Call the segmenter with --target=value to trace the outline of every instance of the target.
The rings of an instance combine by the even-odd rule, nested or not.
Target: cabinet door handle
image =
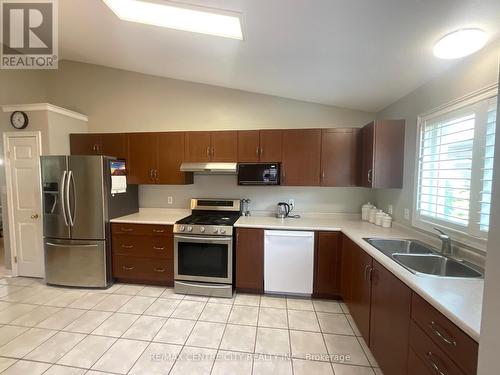
[[[370,265],[366,265],[363,273],[363,277],[365,281],[368,281],[368,279],[367,275],[370,268]]]
[[[429,325],[434,334],[439,338],[445,343],[449,345],[456,346],[457,344],[455,340],[452,339],[454,338],[447,338],[451,336],[452,335],[446,334],[446,335],[440,332],[440,328],[438,324],[436,322],[432,321]]]
[[[259,156],[262,156],[263,154],[263,149],[261,146],[259,149]]]
[[[207,146],[206,153],[206,155],[209,159],[210,155],[210,146]]]
[[[370,169],[367,174],[367,178],[369,183],[372,183],[372,179],[373,171],[374,170]]]
[[[165,248],[166,247],[161,247],[153,246],[153,249],[156,250],[164,250]]]
[[[135,247],[132,245],[128,245],[122,244],[121,247],[126,249],[130,249]]]
[[[150,179],[153,181],[154,181],[154,170],[152,169],[150,169],[149,174]]]
[[[136,267],[132,266],[122,266],[122,269],[127,271],[132,270]]]
[[[214,157],[215,153],[215,148],[216,147],[212,146],[211,151],[211,156]]]
[[[158,170],[156,168],[154,171],[154,178],[156,182],[159,180],[158,174]]]
[[[439,367],[435,362],[433,359],[434,355],[430,350],[427,354],[428,360],[432,367],[438,375],[446,375]]]
[[[153,232],[156,233],[163,233],[166,231],[162,229],[153,229]]]
[[[164,268],[160,268],[156,267],[158,268],[154,268],[154,272],[158,272],[161,273],[165,272],[165,269]]]
[[[260,149],[257,145],[256,150],[256,156],[259,156],[260,154]]]
[[[121,228],[121,231],[126,232],[131,232],[134,230],[130,228]]]
[[[321,173],[321,178],[324,183],[325,177],[325,173],[323,170]]]

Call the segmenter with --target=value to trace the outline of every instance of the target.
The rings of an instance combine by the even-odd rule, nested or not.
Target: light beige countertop
[[[337,215],[321,214],[313,215],[309,214],[297,219],[293,218],[279,219],[269,216],[254,216],[242,217],[235,223],[235,227],[257,228],[283,230],[340,231],[356,243],[378,262],[390,271],[403,282],[478,342],[479,338],[484,280],[473,279],[443,278],[428,276],[418,276],[412,273],[391,259],[363,240],[367,237],[398,238],[409,238],[418,239],[429,243],[428,239],[411,230],[402,227],[384,228],[360,220],[359,215]],[[110,220],[115,223],[155,224],[171,225],[190,214],[191,210],[148,208],[141,208],[140,212]]]
[[[412,231],[402,227],[384,228],[360,220],[359,216],[323,215],[316,216],[309,216],[297,219],[293,218],[279,219],[268,216],[254,216],[242,217],[236,222],[235,227],[259,228],[281,230],[340,231],[362,248],[378,262],[390,271],[397,277],[468,334],[475,340],[479,341],[484,280],[477,279],[444,278],[429,276],[417,276],[403,267],[366,242],[363,238],[370,237],[395,238],[410,238],[430,242]]]
[[[144,224],[173,225],[177,221],[191,214],[191,210],[175,209],[149,208],[140,208],[139,212],[109,220],[113,223],[123,223]]]

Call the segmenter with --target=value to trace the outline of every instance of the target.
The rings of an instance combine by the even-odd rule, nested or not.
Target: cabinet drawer
[[[412,348],[410,348],[408,354],[408,375],[436,375],[435,369],[434,371],[429,371],[429,370],[425,363],[417,356]]]
[[[459,368],[439,346],[425,334],[423,330],[419,328],[413,320],[410,324],[410,346],[426,368],[432,373],[436,374],[455,375],[465,375]]]
[[[419,326],[434,342],[438,347],[449,355],[466,374],[476,374],[477,369],[478,345],[475,341],[437,310],[415,293],[412,294],[412,318]]]
[[[169,284],[173,284],[173,260],[169,259],[148,258],[130,257],[132,256],[113,255],[113,277],[120,279],[142,281],[154,281]]]
[[[173,259],[173,237],[157,236],[147,236],[125,235],[112,235],[112,246],[113,254],[120,255],[160,258],[166,258]]]
[[[142,224],[120,223],[112,223],[112,234],[124,234],[145,235],[168,236],[173,236],[173,225],[160,225]]]

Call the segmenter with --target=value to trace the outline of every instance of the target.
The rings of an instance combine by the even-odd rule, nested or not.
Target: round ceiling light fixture
[[[461,29],[449,33],[442,37],[435,45],[433,49],[433,52],[436,57],[444,59],[453,59],[463,57],[471,54],[479,50],[486,44],[487,38],[486,34],[483,30],[476,28],[467,28]]]

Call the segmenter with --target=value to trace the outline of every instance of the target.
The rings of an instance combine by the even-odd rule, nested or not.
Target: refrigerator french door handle
[[[67,183],[66,188],[66,199],[68,215],[70,225],[73,227],[75,223],[76,207],[76,189],[74,181],[73,172],[70,170],[68,173]],[[70,184],[71,182],[71,187],[73,187],[74,199],[74,209],[73,213],[71,209],[70,198]]]
[[[64,218],[65,225],[68,226],[68,220],[66,215],[65,202],[64,195],[65,197],[65,192],[64,188],[66,179],[67,172],[68,171],[64,170],[61,178],[60,185],[61,189],[60,190],[60,202],[61,206],[62,214]]]

